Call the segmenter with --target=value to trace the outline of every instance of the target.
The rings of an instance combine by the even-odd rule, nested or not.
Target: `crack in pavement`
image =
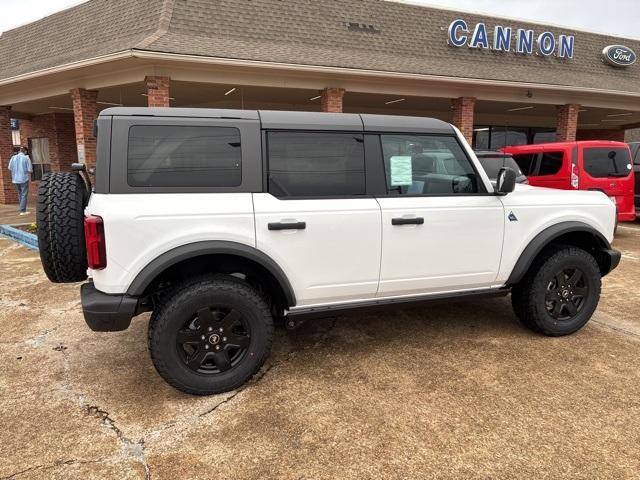
[[[151,475],[150,468],[146,461],[144,449],[145,445],[144,438],[136,442],[125,436],[121,429],[117,427],[114,420],[109,415],[109,413],[94,405],[85,404],[85,413],[89,416],[100,419],[102,425],[103,425],[115,432],[116,435],[122,444],[123,450],[128,456],[133,458],[141,463],[145,471],[145,477],[147,480],[151,479]]]
[[[627,329],[594,319],[591,319],[591,323],[592,322],[604,328],[609,329],[626,336],[629,336],[640,339],[640,333],[635,332]]]
[[[144,451],[145,445],[144,438],[136,442],[126,437],[122,431],[108,413],[97,406],[87,403],[83,394],[75,392],[71,384],[70,375],[69,354],[66,347],[61,344],[59,346],[65,348],[53,349],[63,354],[63,372],[64,380],[61,388],[74,398],[78,404],[84,411],[86,415],[99,419],[101,425],[105,426],[114,432],[121,443],[123,453],[141,463],[145,472],[145,480],[151,480],[151,470],[146,460]]]
[[[71,384],[69,357],[66,347],[62,344],[54,349],[63,355],[64,378],[62,389],[72,396],[84,411],[85,415],[98,419],[101,425],[113,431],[121,444],[123,453],[127,456],[136,460],[143,466],[146,480],[151,480],[151,471],[145,456],[145,440],[160,435],[168,429],[183,425],[188,425],[201,418],[211,415],[222,406],[231,402],[244,391],[254,386],[274,369],[291,361],[299,351],[317,348],[327,340],[337,323],[335,316],[331,323],[321,334],[319,339],[312,345],[306,347],[289,349],[280,360],[267,365],[256,374],[251,381],[240,387],[230,395],[209,409],[194,416],[168,423],[137,441],[128,438],[111,417],[109,413],[98,406],[86,402],[84,394],[75,392]],[[71,460],[61,460],[49,465],[38,465],[2,478],[0,480],[8,480],[35,470],[43,470],[65,465],[92,463],[99,463],[105,460],[90,460],[82,461],[73,459]],[[52,329],[41,334],[35,338],[45,337],[57,329]]]
[[[9,475],[8,476],[0,477],[0,480],[9,480],[30,472],[40,470],[48,470],[59,466],[66,465],[76,465],[91,464],[100,463],[104,460],[82,460],[71,459],[67,460],[57,461],[52,464],[46,465],[37,465]]]

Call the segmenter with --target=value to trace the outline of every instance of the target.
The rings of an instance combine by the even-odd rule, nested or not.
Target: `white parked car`
[[[602,192],[551,190],[515,185],[515,171],[502,168],[495,188],[459,131],[448,123],[429,118],[300,112],[185,109],[109,108],[98,118],[98,158],[93,186],[85,172],[47,174],[39,187],[38,230],[43,267],[53,282],[89,281],[80,288],[85,320],[94,331],[123,331],[140,312],[152,311],[149,327],[149,348],[154,365],[165,380],[178,389],[195,394],[211,394],[237,388],[259,370],[270,352],[274,318],[283,318],[289,326],[309,315],[321,315],[351,309],[465,296],[511,294],[515,315],[531,330],[556,337],[577,331],[590,319],[599,301],[601,278],[618,265],[620,253],[611,249],[615,222],[615,207]]]

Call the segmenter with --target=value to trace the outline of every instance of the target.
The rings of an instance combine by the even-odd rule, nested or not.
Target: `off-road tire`
[[[561,336],[571,334],[579,330],[588,322],[596,308],[599,300],[601,288],[601,274],[598,264],[592,255],[584,250],[573,246],[559,245],[545,250],[534,262],[522,281],[513,287],[511,297],[514,312],[523,325],[536,332],[549,336]],[[547,288],[552,281],[556,272],[564,268],[579,268],[584,274],[585,280],[588,284],[588,294],[583,305],[574,317],[567,320],[559,320],[553,317],[547,308],[546,299]]]
[[[273,320],[268,306],[261,295],[247,283],[237,278],[226,275],[208,275],[179,284],[166,294],[156,307],[151,317],[148,330],[148,346],[152,361],[157,371],[165,381],[178,390],[192,395],[207,395],[220,393],[235,389],[243,385],[259,371],[270,354],[273,334]],[[238,310],[250,327],[251,332],[249,346],[246,353],[239,362],[228,370],[212,374],[204,374],[190,369],[179,355],[176,340],[178,332],[200,309],[218,306]]]
[[[37,222],[37,234],[41,261],[45,272],[50,281],[57,283],[69,283],[82,281],[87,278],[87,263],[84,230],[84,209],[88,201],[89,193],[83,180],[78,173],[56,172],[46,174],[39,185],[36,216]]]

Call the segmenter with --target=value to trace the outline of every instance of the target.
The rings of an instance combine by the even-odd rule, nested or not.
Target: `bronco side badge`
[[[511,211],[508,216],[508,218],[511,222],[518,221],[518,220],[513,211]]]

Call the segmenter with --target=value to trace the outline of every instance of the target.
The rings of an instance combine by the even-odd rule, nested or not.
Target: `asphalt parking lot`
[[[516,323],[508,298],[472,300],[311,321],[295,332],[277,331],[272,357],[257,377],[240,391],[204,398],[186,396],[167,386],[154,371],[146,349],[147,316],[136,318],[127,332],[100,334],[89,331],[82,318],[77,285],[54,285],[45,280],[37,253],[0,238],[0,478],[214,478],[218,479],[477,478],[639,478],[640,472],[640,224],[622,225],[614,245],[624,253],[620,268],[604,280],[603,299],[593,319],[583,330],[570,337],[552,339],[533,334]]]

